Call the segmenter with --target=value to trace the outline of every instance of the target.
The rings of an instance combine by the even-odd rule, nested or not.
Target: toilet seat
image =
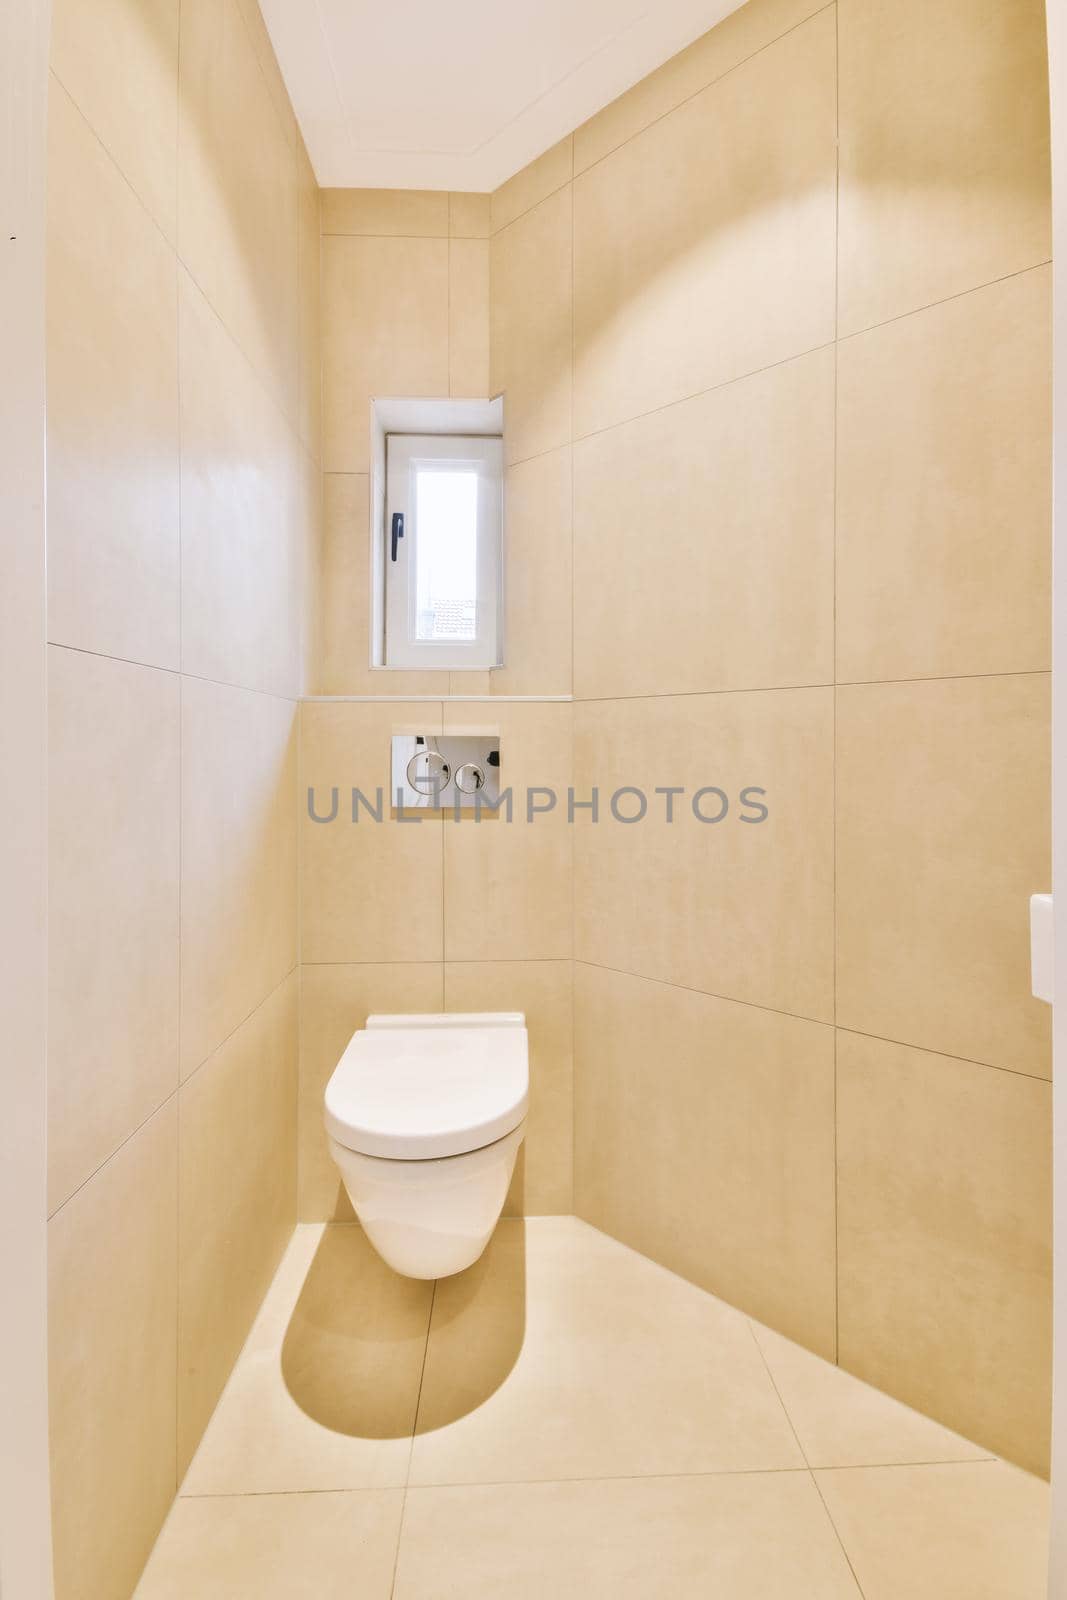
[[[360,1154],[399,1161],[427,1160],[470,1153],[504,1138],[522,1123],[528,1104],[528,1043],[523,1013],[441,1014],[368,1018],[366,1029],[355,1032],[326,1088],[325,1119],[328,1133],[340,1146]]]

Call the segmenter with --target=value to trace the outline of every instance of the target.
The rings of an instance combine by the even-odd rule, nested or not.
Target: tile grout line
[[[415,1399],[415,1407],[399,1517],[390,1596],[390,1600],[394,1600],[399,1567],[405,1516],[415,1439],[417,1434],[420,1405],[428,1358],[429,1344],[437,1284],[435,1279],[431,1291],[431,1296],[427,1319],[423,1357]]]
[[[292,141],[290,137],[290,132],[278,107],[251,25],[242,6],[237,5],[237,14],[273,114],[278,123],[280,131],[293,159],[294,165],[297,164],[297,141],[302,141],[302,134],[290,100],[290,108],[293,118]],[[268,46],[273,53],[273,43],[268,34]],[[274,64],[278,66],[276,55]],[[286,95],[288,100],[288,90],[286,86]]]
[[[831,1029],[897,1047],[908,1049],[1042,1084],[1051,1085],[1051,1077],[962,1055],[906,1039],[899,1039],[866,1031],[857,1027],[782,1009],[716,991],[703,989],[629,968],[617,967],[576,954],[536,957],[451,957],[448,964],[459,966],[502,965],[558,965],[572,962],[575,967],[582,966],[698,995],[727,1004],[742,1006],[816,1027]],[[378,967],[397,965],[440,966],[440,958],[412,961],[355,958],[338,960],[306,960],[301,965],[317,967],[361,966]]]
[[[932,301],[923,303],[852,331],[840,334],[840,342],[849,342],[888,327],[894,324],[1006,283],[1032,272],[1038,272],[1052,265],[1052,257],[1045,257],[997,276],[966,287]]]
[[[667,411],[756,378],[834,347],[876,332],[895,323],[927,312],[1049,266],[1050,259],[1046,258],[961,290],[937,300],[914,307],[866,327],[840,335],[786,355],[756,368],[749,369],[630,415],[619,418],[571,439],[572,447]],[[511,468],[550,455],[566,447],[564,443],[507,463]],[[358,473],[336,475],[367,476]]]
[[[573,697],[573,704],[628,703],[632,701],[647,701],[719,697],[729,695],[808,692],[817,690],[854,689],[870,689],[917,684],[966,682],[1015,677],[1051,677],[1051,667],[1010,668],[994,672],[938,673],[897,677],[836,680],[832,679],[778,684],[756,684],[734,687],[643,691],[626,694],[582,695]]]
[[[766,1356],[755,1330],[754,1320],[746,1314],[745,1321],[761,1362],[801,1456],[803,1464],[802,1470],[811,1475],[812,1469],[809,1460],[795,1425],[775,1380]]]
[[[181,666],[171,667],[130,657],[115,655],[105,651],[93,650],[58,639],[48,639],[48,649],[61,650],[148,671],[161,673],[242,693],[257,694],[264,698],[298,705],[308,698],[315,701],[316,697],[260,688],[233,680],[212,678],[205,675],[185,670]]]
[[[634,131],[578,172],[575,177],[583,176],[594,170],[628,145],[693,101],[777,45],[783,40],[812,22],[832,5],[836,0],[829,0],[824,4],[815,3],[815,8],[806,16],[801,18],[754,49],[704,83],[699,87]],[[666,66],[707,34],[696,37],[689,46],[685,46],[661,65]],[[646,80],[642,78],[615,98],[620,99]],[[652,76],[657,69],[653,69],[647,76]],[[592,122],[598,113],[586,121]],[[725,16],[719,21],[726,21]],[[711,31],[719,24],[714,24]],[[580,127],[588,125],[582,123]]]
[[[828,0],[823,4],[816,4],[814,10],[743,56],[656,116],[636,129],[580,170],[575,170],[574,136],[600,113],[595,113],[571,132],[571,176],[565,182],[551,189],[495,230],[491,226],[490,239],[498,237],[534,211],[546,201],[558,195],[568,182],[573,183],[603,164],[659,124],[769,50],[829,9],[834,0]],[[688,46],[684,46],[661,65],[666,65],[698,41],[693,39]],[[634,84],[615,97],[616,101],[625,97]],[[516,177],[528,168],[522,168],[511,177]],[[538,157],[527,166],[536,164]],[[511,180],[507,179],[498,189]]]
[[[180,288],[180,275],[183,270],[216,319],[261,391],[289,430],[299,448],[311,458],[311,453],[301,434],[298,419],[290,416],[275,387],[276,378],[259,367],[238,338],[214,300],[205,290],[182,253],[179,239],[180,155],[178,148],[182,121],[180,90],[181,64],[181,38],[179,13],[179,43],[176,76],[175,130],[176,134],[175,191],[175,215],[174,238],[170,236],[156,217],[147,200],[143,197],[62,78],[53,66],[49,66],[49,77],[57,84],[112,168],[138,204],[151,226],[166,246],[176,265]],[[259,70],[258,54],[252,48]]]
[[[464,1479],[435,1481],[407,1485],[417,1491],[444,1492],[463,1489],[489,1489],[566,1484],[600,1483],[607,1484],[653,1481],[762,1477],[811,1476],[817,1472],[913,1471],[928,1468],[959,1468],[1002,1464],[1000,1458],[990,1455],[958,1459],[860,1464],[844,1463],[814,1467],[805,1466],[724,1468],[699,1471],[687,1471],[577,1475],[510,1479]],[[287,1489],[195,1491],[181,1493],[180,1499],[202,1501],[323,1495],[373,1495],[404,1491],[405,1484],[387,1484],[340,1487],[312,1487]],[[1025,1473],[1026,1469],[1005,1462],[1015,1471]],[[330,1227],[350,1224],[329,1223]]]
[[[848,688],[867,689],[917,684],[969,682],[1018,677],[1050,678],[1051,667],[1010,668],[992,672],[928,674],[891,678],[815,681],[783,684],[745,685],[737,687],[635,692],[630,694],[582,695],[555,694],[533,695],[426,695],[396,694],[368,695],[326,695],[294,693],[261,688],[234,680],[220,679],[161,664],[89,649],[60,639],[48,639],[48,647],[142,669],[182,677],[199,683],[295,704],[471,704],[571,704],[578,705],[721,697],[726,695],[792,693]]]
[[[809,1476],[843,1556],[847,1564],[855,1585],[858,1595],[864,1600],[864,1592],[857,1573],[843,1539],[824,1496],[815,1471],[809,1468]]]
[[[842,1554],[847,1564],[859,1595],[863,1599],[863,1590],[840,1533],[831,1515],[804,1446],[777,1384],[769,1362],[757,1335],[752,1318],[746,1318],[750,1333],[769,1381],[781,1407],[804,1463],[804,1469],[818,1497]]]
[[[177,1101],[181,1093],[219,1053],[223,1048],[273,997],[298,968],[294,965],[230,1031],[188,1075],[180,1080],[170,1092],[142,1118],[140,1122],[117,1144],[59,1205],[50,1212],[46,1220],[50,1222],[86,1188],[100,1172],[114,1160],[161,1111],[173,1101]]]

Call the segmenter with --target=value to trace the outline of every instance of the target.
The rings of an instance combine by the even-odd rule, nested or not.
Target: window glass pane
[[[429,464],[416,467],[416,638],[421,641],[474,641],[477,636],[477,539],[478,473],[473,470],[442,470]]]

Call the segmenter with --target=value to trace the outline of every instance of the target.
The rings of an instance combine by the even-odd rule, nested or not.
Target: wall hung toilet
[[[409,1277],[432,1279],[457,1273],[479,1259],[499,1218],[524,1132],[528,1098],[528,1037],[523,1013],[373,1015],[352,1037],[325,1090],[325,1122],[331,1151],[357,1216],[372,1244],[391,1267]]]

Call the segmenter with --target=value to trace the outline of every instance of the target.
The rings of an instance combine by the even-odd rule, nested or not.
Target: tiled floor
[[[844,1374],[572,1217],[502,1222],[482,1263],[435,1287],[397,1278],[379,1262],[355,1225],[300,1226],[198,1452],[138,1590],[138,1600],[452,1600],[696,1600],[1040,1600],[1044,1592],[1047,1487]]]

